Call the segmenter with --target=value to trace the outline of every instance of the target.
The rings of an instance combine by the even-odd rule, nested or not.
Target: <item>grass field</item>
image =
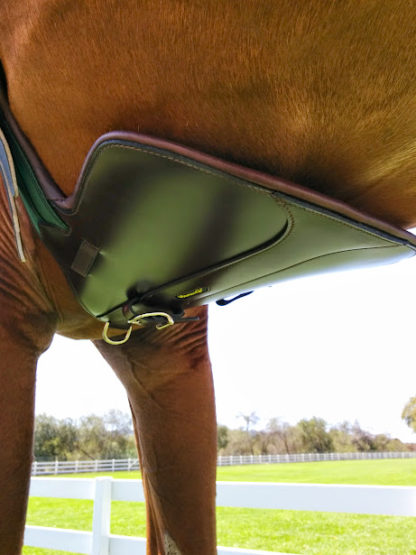
[[[315,555],[416,555],[416,520],[411,517],[392,517],[292,511],[224,508],[217,508],[218,545]],[[407,485],[416,486],[416,460],[408,459],[394,460],[356,461],[256,465],[218,468],[217,479],[225,481],[243,481],[325,483],[388,485]],[[28,524],[90,530],[92,523],[92,501],[31,498],[29,503]],[[145,536],[145,516],[144,505],[139,503],[113,502],[111,533],[135,536]],[[64,552],[34,548],[24,548],[23,555],[63,555]],[[105,473],[119,479],[140,478],[139,472]],[[81,474],[80,477],[91,477],[97,474]]]

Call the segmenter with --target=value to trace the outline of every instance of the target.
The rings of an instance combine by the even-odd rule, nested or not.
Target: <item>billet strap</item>
[[[13,160],[9,146],[2,130],[0,128],[0,169],[8,200],[14,233],[17,251],[19,258],[22,262],[26,261],[23,247],[16,203],[16,199],[19,195],[19,191],[17,183],[15,170]]]

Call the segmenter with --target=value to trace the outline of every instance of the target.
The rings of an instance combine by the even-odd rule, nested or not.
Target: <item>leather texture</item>
[[[80,303],[92,315],[117,327],[124,327],[132,316],[151,311],[166,311],[180,316],[185,309],[280,281],[317,273],[390,262],[416,253],[416,237],[322,195],[263,173],[229,163],[164,140],[122,131],[106,134],[94,144],[85,162],[73,194],[66,198],[49,176],[3,102],[5,132],[15,159],[19,188],[25,189],[26,203],[37,216],[34,223],[42,238],[61,266]],[[32,196],[27,181],[22,185],[29,167],[36,183]]]

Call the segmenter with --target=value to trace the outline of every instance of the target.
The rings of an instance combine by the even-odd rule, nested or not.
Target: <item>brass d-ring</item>
[[[108,321],[103,328],[102,337],[105,342],[111,345],[120,345],[126,343],[129,339],[131,335],[133,326],[131,324],[125,335],[121,340],[114,340],[108,337],[108,331],[110,327],[110,323]]]
[[[166,319],[166,323],[156,325],[156,330],[161,330],[174,324],[175,322],[173,318],[169,313],[161,312],[150,312],[148,313],[140,314],[134,317],[127,322],[131,325],[130,326],[125,335],[121,340],[113,340],[109,338],[108,333],[110,326],[110,322],[107,322],[104,326],[102,336],[105,342],[111,345],[121,345],[127,342],[130,337],[132,332],[133,326],[140,326],[146,323],[143,321],[147,318],[162,317]]]

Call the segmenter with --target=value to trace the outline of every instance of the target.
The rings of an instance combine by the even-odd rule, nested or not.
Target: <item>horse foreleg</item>
[[[21,551],[25,520],[32,456],[34,409],[35,377],[36,362],[40,353],[49,342],[52,334],[52,328],[50,320],[26,314],[27,321],[23,321],[17,311],[22,309],[21,305],[14,307],[14,312],[7,308],[11,301],[0,298],[0,506],[0,555],[18,555]]]
[[[14,236],[2,183],[0,181],[0,555],[18,555],[21,551],[25,520],[32,456],[34,409],[35,373],[37,359],[49,344],[55,328],[56,318],[51,307],[46,299],[45,293],[34,268],[35,256],[28,225],[24,225],[27,262],[24,264],[17,259]]]
[[[147,503],[148,535],[148,554],[212,555],[216,553],[215,520],[216,432],[215,409],[211,370],[206,341],[206,310],[200,310],[201,321],[180,325],[162,331],[144,330],[136,332],[128,343],[120,347],[110,346],[100,341],[95,344],[111,365],[126,388],[133,415]]]
[[[31,463],[34,401],[35,367],[35,358],[32,353],[22,352],[21,345],[16,345],[15,338],[10,336],[4,329],[0,329],[0,340],[3,347],[0,366],[0,405],[1,409],[0,424],[0,555],[14,555],[20,553],[25,519]]]
[[[23,539],[32,456],[34,409],[35,377],[36,362],[41,350],[38,341],[34,341],[26,332],[28,324],[22,326],[16,325],[15,314],[8,313],[4,303],[0,299],[0,347],[0,514],[0,555],[16,555],[20,553]],[[32,331],[37,334],[37,339],[42,337],[41,329],[45,330],[45,324],[34,317]],[[52,331],[49,327],[48,342]]]

